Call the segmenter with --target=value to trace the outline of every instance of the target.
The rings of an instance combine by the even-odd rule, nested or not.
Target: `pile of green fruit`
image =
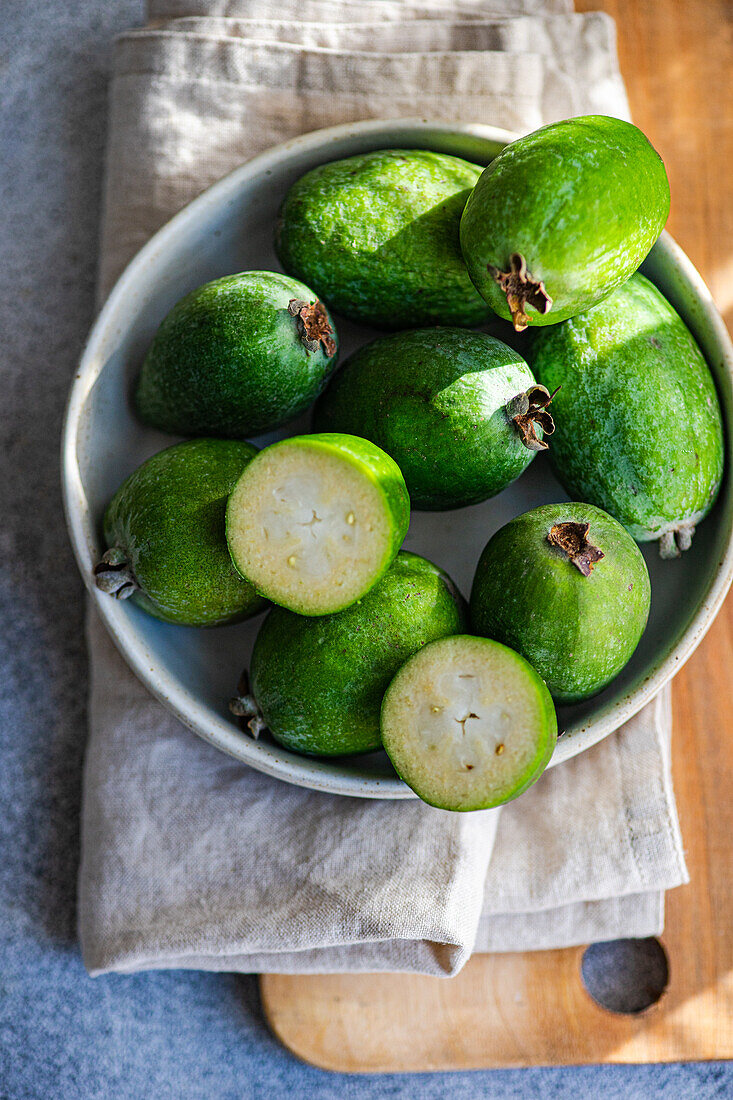
[[[487,808],[514,798],[540,777],[557,740],[556,702],[571,704],[601,692],[628,662],[646,628],[651,582],[637,542],[658,540],[663,558],[679,555],[715,502],[723,471],[723,432],[715,388],[703,356],[676,311],[637,270],[666,223],[670,195],[663,162],[637,127],[610,117],[583,117],[547,126],[508,145],[486,168],[426,150],[381,150],[322,165],[296,181],[284,199],[276,228],[276,250],[287,274],[253,270],[209,282],[183,298],[164,319],[143,364],[133,400],[144,423],[189,438],[151,457],[122,484],[104,515],[105,555],[95,570],[98,587],[170,623],[209,627],[250,617],[272,604],[231,707],[255,737],[265,728],[277,742],[299,753],[330,756],[386,750],[399,774],[425,802],[451,811]],[[477,565],[469,606],[443,569],[402,549],[412,509],[450,510],[487,500],[509,485],[546,449],[556,475],[575,502],[541,506],[514,518],[489,540]],[[391,333],[357,350],[334,375],[339,342],[331,312]],[[314,405],[313,433],[286,438],[260,449],[245,440],[285,424]],[[508,343],[479,329],[505,324]]]

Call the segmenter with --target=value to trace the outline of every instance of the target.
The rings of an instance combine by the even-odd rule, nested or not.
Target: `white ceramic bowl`
[[[301,174],[324,162],[379,148],[429,148],[486,164],[513,135],[491,127],[436,125],[423,120],[365,121],[315,132],[285,143],[243,165],[199,197],[156,234],[131,263],[114,288],[91,333],[69,398],[63,443],[63,478],[67,521],[79,568],[103,621],[128,664],[156,697],[191,729],[231,756],[282,780],[323,791],[363,797],[402,798],[414,796],[395,775],[385,754],[334,760],[302,758],[263,738],[256,742],[241,732],[227,712],[227,701],[248,658],[260,621],[205,631],[163,624],[142,613],[131,601],[120,602],[99,593],[92,581],[92,567],[101,555],[100,528],[104,507],[122,480],[146,457],[174,441],[139,424],[131,413],[130,387],[159,321],[182,295],[212,278],[247,269],[279,269],[271,242],[276,211],[287,189]],[[731,478],[727,476],[718,504],[698,530],[691,549],[676,561],[660,562],[655,545],[643,547],[652,578],[652,608],[648,628],[628,668],[603,693],[587,703],[559,711],[562,735],[551,763],[556,765],[593,745],[634,714],[671,678],[699,643],[721,605],[733,574]],[[488,537],[511,517],[538,504],[567,499],[541,455],[518,482],[485,504],[451,513],[415,513],[405,545],[445,566],[467,595],[476,561]],[[733,424],[733,346],[707,289],[687,258],[667,235],[662,236],[642,268],[682,315],[701,345],[716,380],[726,423],[728,472]],[[342,357],[375,333],[341,322]],[[307,418],[283,433],[307,429]]]

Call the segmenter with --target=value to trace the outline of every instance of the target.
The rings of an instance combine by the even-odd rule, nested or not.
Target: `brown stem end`
[[[333,337],[333,330],[326,310],[323,304],[319,301],[312,303],[298,299],[291,299],[288,305],[288,313],[297,319],[298,329],[301,341],[308,352],[317,352],[322,344],[325,353],[330,357],[336,353],[336,343]]]
[[[522,253],[513,253],[510,257],[509,271],[504,271],[493,265],[487,265],[488,271],[505,294],[515,330],[519,332],[524,331],[529,324],[529,318],[526,312],[527,303],[543,315],[549,312],[554,302],[547,292],[542,281],[534,279],[527,269],[526,261]]]
[[[551,393],[543,385],[535,385],[524,393],[517,394],[506,406],[506,413],[520,434],[523,444],[532,451],[548,450],[548,445],[543,439],[555,431],[554,421],[548,407],[558,391],[559,387]],[[544,437],[540,440],[536,429],[539,424]]]
[[[594,564],[604,558],[604,553],[589,540],[588,536],[590,524],[568,521],[553,525],[546,538],[549,542],[563,551],[584,577],[590,576]]]

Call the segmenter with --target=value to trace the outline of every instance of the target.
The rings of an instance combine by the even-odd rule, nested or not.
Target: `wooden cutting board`
[[[579,974],[583,948],[515,954],[475,956],[454,980],[403,975],[261,976],[263,1009],[273,1031],[296,1055],[321,1067],[346,1072],[445,1070],[559,1064],[694,1060],[733,1057],[733,706],[733,601],[730,597],[702,645],[674,681],[673,772],[691,884],[668,893],[665,932],[661,939],[669,961],[670,980],[662,999],[641,1015],[625,1016],[602,1009],[587,993]],[[580,0],[578,10],[607,10],[617,21],[621,62],[635,119],[666,160],[673,196],[669,229],[704,276],[730,327],[733,316],[733,51],[733,3],[723,0]]]

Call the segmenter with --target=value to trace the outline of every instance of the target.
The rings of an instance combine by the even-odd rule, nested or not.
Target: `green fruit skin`
[[[469,804],[448,806],[420,791],[417,786],[413,787],[390,754],[389,745],[385,740],[385,748],[398,775],[426,803],[440,809],[445,809],[461,812],[467,812],[495,807],[516,799],[537,781],[546,769],[552,757],[557,741],[558,728],[555,707],[547,686],[531,665],[519,654],[503,645],[524,668],[527,675],[528,683],[535,691],[544,711],[543,732],[544,736],[539,740],[536,757],[524,774],[518,777],[514,787],[499,799],[483,799]],[[493,646],[501,644],[492,640],[467,635],[470,641],[483,643]],[[385,695],[382,707],[382,714],[390,690],[395,682],[399,687],[400,669]]]
[[[132,598],[145,610],[163,621],[190,626],[213,626],[245,619],[260,612],[265,604],[250,584],[239,576],[231,563],[224,534],[225,502],[242,471],[258,451],[250,443],[201,438],[177,444],[151,457],[128,477],[111,500],[104,517],[104,534],[108,547],[121,547],[130,563],[140,588]]]
[[[490,264],[506,272],[513,252],[524,256],[529,274],[542,281],[554,304],[546,315],[527,305],[530,326],[554,325],[589,308],[627,280],[644,259],[663,228],[669,212],[669,186],[663,162],[642,132],[630,123],[606,116],[585,116],[551,124],[511,143],[488,165],[467,202],[460,226],[461,247],[473,282],[494,311],[505,319],[512,319],[505,295],[487,268]]]
[[[273,738],[288,748],[303,754],[330,756],[371,752],[381,747],[380,710],[383,693],[400,665],[428,642],[463,630],[466,622],[465,603],[449,577],[442,570],[419,556],[401,551],[384,577],[362,599],[345,611],[316,618],[303,617],[281,608],[274,608],[265,619],[255,643],[250,670],[250,686]]]
[[[545,505],[514,518],[492,537],[479,559],[470,600],[472,626],[477,634],[498,640],[521,654],[541,676],[556,702],[575,703],[598,693],[622,670],[634,652],[646,626],[650,604],[650,583],[645,561],[630,535],[618,522],[599,509],[585,503]],[[548,543],[547,536],[552,525],[567,521],[590,524],[589,538],[605,555],[586,578],[561,550]]]
[[[185,435],[209,435],[239,438],[268,431],[286,423],[310,406],[322,390],[336,362],[337,354],[328,357],[321,342],[317,351],[308,351],[302,340],[298,319],[288,312],[288,303],[296,298],[314,304],[317,296],[305,285],[278,272],[252,271],[228,276],[203,285],[180,300],[163,320],[144,362],[135,393],[136,410],[144,422],[164,431]],[[332,320],[332,338],[337,340]]]
[[[458,328],[437,328],[399,333],[380,339],[356,352],[335,375],[316,405],[314,425],[318,430],[348,431],[370,439],[394,458],[403,473],[413,507],[426,510],[443,510],[478,503],[498,493],[525,470],[536,453],[527,448],[504,410],[508,401],[536,383],[530,369],[521,356],[494,337]]]
[[[560,386],[552,405],[556,428],[550,452],[553,469],[570,496],[593,503],[610,513],[639,541],[653,540],[682,523],[696,524],[711,510],[721,483],[724,460],[722,418],[713,381],[703,357],[688,329],[660,292],[639,273],[607,299],[584,314],[535,336],[532,361],[539,381],[552,390]]]
[[[384,500],[387,513],[390,519],[390,538],[385,556],[374,572],[373,584],[377,582],[393,562],[406,536],[410,519],[410,499],[401,471],[391,457],[367,439],[344,433],[315,433],[307,435],[297,436],[277,442],[259,453],[263,454],[275,447],[288,447],[294,444],[337,456],[351,463],[378,488]],[[321,614],[297,608],[300,615],[308,616]],[[232,553],[232,561],[235,568],[239,570],[236,560]],[[348,604],[336,610],[343,610]],[[275,599],[271,594],[268,598]]]
[[[285,270],[311,284],[330,306],[345,317],[387,330],[441,323],[469,326],[481,324],[489,317],[486,305],[471,283],[459,246],[459,224],[465,203],[481,172],[481,167],[455,157],[423,150],[384,150],[356,156],[317,167],[295,183],[284,200],[277,227],[276,250]]]

